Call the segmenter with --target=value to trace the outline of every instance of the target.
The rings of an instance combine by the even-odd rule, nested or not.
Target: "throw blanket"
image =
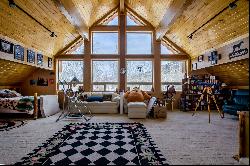
[[[32,96],[24,96],[26,97],[21,97],[5,98],[0,98],[0,108],[5,108],[13,110],[18,110],[16,111],[24,112],[28,113],[33,112],[34,106],[34,97]]]

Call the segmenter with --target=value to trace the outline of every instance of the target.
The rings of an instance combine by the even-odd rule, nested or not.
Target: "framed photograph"
[[[27,50],[27,62],[32,63],[36,64],[35,63],[35,52],[31,50]]]
[[[41,54],[37,54],[37,65],[42,66],[43,66],[43,55]]]
[[[35,85],[36,84],[36,80],[30,80],[30,85]]]
[[[48,67],[51,68],[52,66],[52,58],[48,57]]]
[[[52,84],[54,84],[54,79],[49,79],[49,83]]]
[[[48,86],[48,79],[42,78],[39,77],[37,81],[37,86]]]
[[[213,65],[217,64],[217,60],[212,60],[211,63]]]
[[[14,46],[14,44],[10,42],[6,41],[2,39],[0,39],[0,51],[11,54],[13,54]]]
[[[203,60],[204,55],[200,55],[199,57],[198,55],[198,62],[202,62]]]
[[[14,51],[15,49],[14,54],[14,59],[15,59],[19,60],[24,61],[24,47],[23,47],[19,45],[15,45],[14,48],[15,48]]]

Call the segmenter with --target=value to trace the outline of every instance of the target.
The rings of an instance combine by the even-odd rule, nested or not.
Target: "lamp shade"
[[[75,77],[69,82],[75,86],[77,84],[81,82]]]

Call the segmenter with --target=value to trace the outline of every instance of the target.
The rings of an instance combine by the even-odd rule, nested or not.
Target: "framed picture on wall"
[[[23,47],[19,45],[15,45],[14,48],[15,52],[14,50],[14,59],[15,59],[19,60],[24,61],[24,47]]]
[[[202,62],[203,60],[204,55],[200,55],[199,57],[198,55],[198,62]]]
[[[10,42],[6,41],[2,39],[0,39],[0,51],[11,54],[13,54],[14,44]]]
[[[43,66],[43,55],[41,54],[37,54],[37,65],[42,66]]]
[[[36,64],[35,63],[35,52],[31,50],[27,50],[27,62],[32,63]]]
[[[48,57],[48,67],[51,68],[52,66],[52,58]]]

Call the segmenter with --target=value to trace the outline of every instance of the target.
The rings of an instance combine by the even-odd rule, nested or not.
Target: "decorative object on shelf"
[[[15,45],[14,47],[15,49],[14,53],[15,51],[14,55],[14,59],[15,59],[19,60],[24,61],[24,47],[23,47],[19,45]]]
[[[202,62],[204,58],[204,55],[200,55],[199,57],[198,55],[198,62]]]
[[[52,58],[48,57],[48,67],[51,68],[52,66]]]
[[[233,45],[233,52],[231,53],[229,53],[229,59],[232,59],[237,57],[242,56],[248,53],[248,48],[241,49],[241,45],[245,42],[242,41],[241,42],[235,45]]]
[[[35,52],[31,50],[27,50],[27,62],[32,63],[36,64],[35,63]]]
[[[41,54],[37,54],[37,65],[42,66],[43,66],[43,55]]]
[[[0,49],[1,51],[6,53],[13,54],[14,44],[10,42],[6,41],[2,39],[0,39]]]
[[[48,79],[41,78],[39,77],[37,81],[37,86],[48,86]]]

